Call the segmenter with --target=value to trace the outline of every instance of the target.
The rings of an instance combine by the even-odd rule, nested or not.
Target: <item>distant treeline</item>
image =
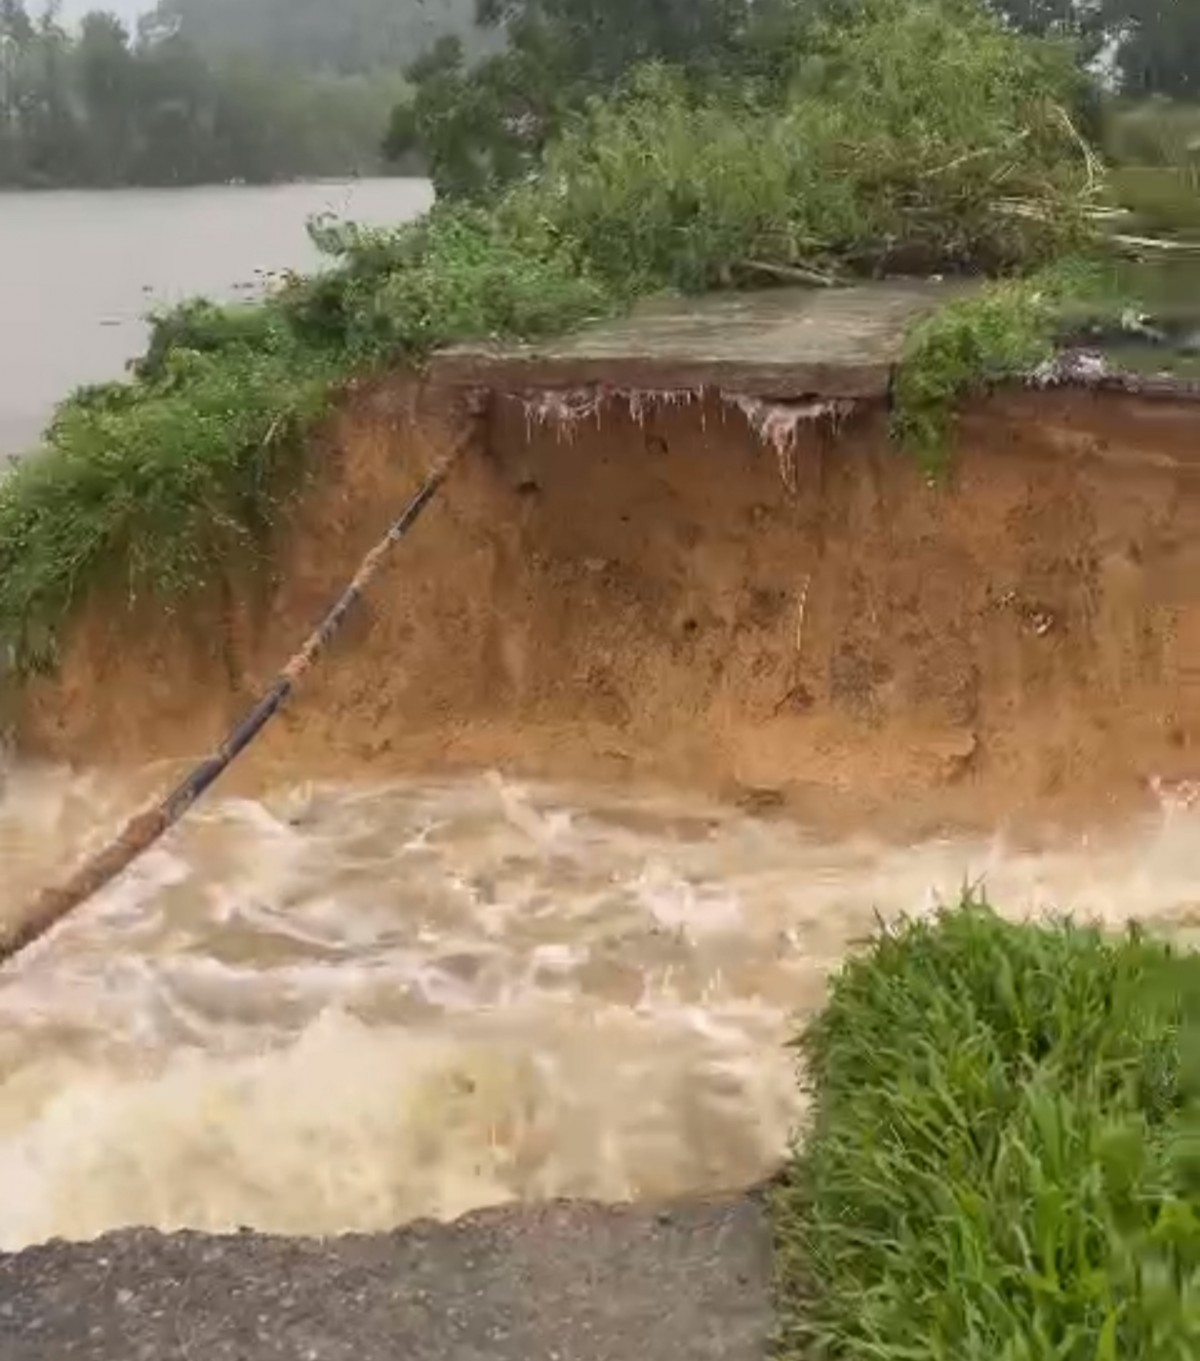
[[[400,169],[428,168],[441,193],[484,196],[535,168],[545,147],[593,97],[609,95],[646,62],[670,65],[700,92],[735,85],[759,99],[781,78],[794,79],[797,54],[819,49],[821,26],[885,13],[900,0],[162,0],[133,33],[106,13],[94,13],[68,32],[49,9],[34,17],[23,0],[0,0],[0,185],[174,184],[369,172],[385,161]],[[1200,102],[1200,0],[956,0],[949,12],[967,16],[989,7],[1012,32],[1070,43],[1080,72],[1080,130],[1098,140],[1100,105],[1155,97]]]
[[[380,140],[390,110],[406,89],[403,72],[437,31],[434,18],[453,19],[453,6],[426,10],[419,0],[391,0],[387,32],[365,21],[362,0],[311,6],[307,27],[303,0],[293,0],[292,23],[277,30],[296,37],[271,49],[272,1],[171,0],[131,32],[108,13],[94,12],[69,31],[50,9],[34,17],[21,0],[0,0],[0,185],[17,187],[167,185],[236,181],[259,182],[315,175],[369,172],[380,165]],[[408,27],[394,23],[397,14],[408,14]],[[318,14],[326,16],[324,29],[314,22]],[[382,24],[386,6],[375,3]]]

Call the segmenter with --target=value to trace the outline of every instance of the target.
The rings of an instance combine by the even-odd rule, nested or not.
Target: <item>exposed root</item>
[[[554,427],[561,437],[570,441],[583,421],[594,420],[598,426],[606,408],[618,403],[625,404],[636,423],[643,427],[651,411],[657,406],[678,407],[700,401],[704,394],[700,389],[671,389],[648,391],[595,386],[571,389],[552,389],[521,393],[517,395],[524,408],[528,432],[532,434],[533,426]]]
[[[605,394],[600,389],[547,389],[521,395],[528,435],[532,437],[534,426],[552,426],[568,438],[572,437],[575,429],[585,420],[594,419],[599,424]]]
[[[618,403],[625,405],[634,421],[643,427],[655,408],[687,406],[704,401],[704,389],[639,390],[595,386],[571,389],[548,389],[513,394],[522,404],[530,437],[535,426],[555,428],[561,438],[570,441],[583,421],[595,421],[598,426],[606,408]],[[825,421],[837,428],[858,404],[849,400],[829,399],[794,402],[771,401],[735,393],[719,393],[722,403],[740,409],[759,438],[775,452],[783,485],[793,495],[798,488],[797,446],[800,429]]]
[[[777,458],[781,479],[788,492],[794,495],[798,487],[797,450],[799,432],[803,427],[812,426],[822,421],[829,421],[836,427],[854,410],[856,403],[846,400],[823,400],[799,402],[776,402],[734,394],[725,394],[724,400],[738,406],[759,438],[773,449]]]

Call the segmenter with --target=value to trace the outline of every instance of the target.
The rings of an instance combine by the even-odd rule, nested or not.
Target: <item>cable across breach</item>
[[[180,784],[157,803],[136,813],[110,842],[84,862],[61,884],[44,889],[12,926],[0,929],[0,966],[10,960],[110,882],[166,833],[196,802],[283,707],[343,623],[347,614],[378,574],[390,550],[404,538],[442,486],[453,465],[469,441],[473,430],[468,429],[448,456],[439,462],[384,536],[364,558],[353,579],[268,690],[232,730],[219,748],[194,768]]]

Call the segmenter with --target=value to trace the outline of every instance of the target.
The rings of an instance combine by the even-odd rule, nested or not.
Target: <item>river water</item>
[[[1200,930],[1200,810],[1170,804],[1123,832],[1019,846],[1003,839],[895,845],[865,835],[824,841],[795,826],[693,802],[592,789],[527,787],[483,773],[447,783],[287,787],[258,800],[214,795],[119,882],[0,976],[0,1250],[127,1225],[320,1233],[379,1228],[520,1198],[570,1196],[623,1199],[750,1184],[773,1168],[804,1115],[786,1039],[821,1004],[828,975],[881,916],[923,912],[979,878],[1010,913],[1063,909],[1118,925],[1133,916],[1186,937]],[[378,222],[420,209],[427,187],[396,181],[345,187],[0,197],[0,449],[26,448],[54,401],[75,383],[114,376],[140,344],[146,303],[203,291],[240,295],[234,284],[308,261],[304,217],[326,207]],[[0,921],[178,771],[151,770],[127,778],[24,767],[0,771]]]
[[[748,1185],[775,1166],[803,1112],[785,1042],[820,1003],[829,973],[881,916],[922,912],[981,877],[1007,912],[1068,910],[1118,926],[1133,916],[1187,938],[1200,930],[1200,812],[1171,806],[1124,832],[1021,848],[999,839],[892,846],[867,836],[823,842],[795,826],[682,800],[523,785],[487,775],[450,782],[345,787],[297,785],[260,800],[215,797],[110,890],[0,976],[0,1247],[13,1248],[57,1235],[85,1238],[125,1224],[318,1233],[377,1228],[521,1198],[575,1196],[621,1199]],[[26,769],[10,774],[0,805],[0,915],[9,914],[153,784]]]
[[[144,349],[147,312],[198,294],[227,298],[248,297],[273,272],[314,267],[318,258],[306,234],[306,221],[324,211],[372,224],[401,221],[423,212],[432,198],[428,181],[405,178],[258,187],[209,187],[181,190],[0,192],[0,445],[0,459],[32,447],[57,402],[78,385],[121,377],[126,361]]]

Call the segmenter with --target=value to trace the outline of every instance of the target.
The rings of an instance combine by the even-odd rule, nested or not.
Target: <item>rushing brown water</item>
[[[823,843],[791,823],[761,821],[708,805],[573,789],[523,787],[492,776],[442,783],[293,788],[259,801],[215,798],[109,891],[0,978],[0,1247],[11,1249],[56,1235],[85,1238],[120,1225],[313,1232],[371,1229],[530,1196],[643,1197],[750,1183],[772,1168],[802,1112],[785,1043],[796,1022],[819,1006],[829,972],[880,915],[922,912],[977,879],[1013,914],[1061,908],[1117,925],[1132,916],[1185,935],[1200,926],[1200,813],[1175,805],[1124,832],[1016,848],[1003,838],[893,846],[865,837]],[[9,772],[0,801],[1,914],[98,836],[150,783],[27,768]]]

